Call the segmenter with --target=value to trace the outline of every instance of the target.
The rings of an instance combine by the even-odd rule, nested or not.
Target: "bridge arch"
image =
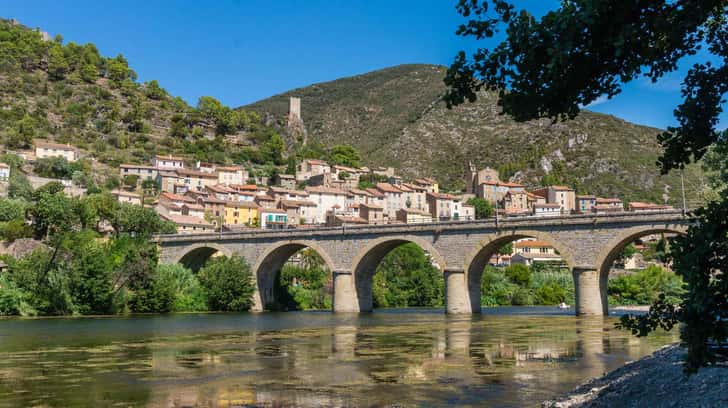
[[[230,256],[230,254],[226,247],[214,243],[204,242],[205,243],[194,244],[185,248],[185,252],[180,254],[172,263],[179,263],[188,268],[197,271],[212,257],[218,255],[223,255]]]
[[[473,249],[466,257],[464,264],[465,281],[467,285],[466,303],[464,307],[473,313],[481,313],[481,284],[482,274],[492,256],[501,248],[505,245],[520,239],[529,238],[534,238],[547,243],[557,251],[569,268],[573,267],[575,263],[573,255],[568,248],[556,239],[553,235],[543,231],[533,230],[512,230],[510,231],[501,231],[494,234],[490,234],[475,245]]]
[[[254,296],[254,305],[253,310],[260,311],[264,310],[266,306],[275,301],[274,293],[273,289],[277,273],[279,273],[285,264],[294,254],[303,249],[310,248],[320,255],[328,269],[332,272],[335,265],[330,256],[319,244],[314,241],[306,240],[295,240],[293,241],[286,241],[277,243],[265,249],[263,253],[258,258],[256,264],[252,266],[252,270],[255,274],[257,286],[257,290]]]
[[[373,309],[373,277],[379,264],[386,255],[398,246],[409,243],[413,243],[417,245],[430,257],[431,261],[436,268],[443,272],[446,267],[445,260],[430,242],[417,236],[411,235],[383,237],[370,241],[363,249],[359,250],[357,254],[352,261],[353,284],[355,295],[355,305],[347,305],[346,310],[352,310],[362,312],[371,312]]]
[[[601,304],[604,316],[608,314],[608,285],[609,273],[614,261],[618,259],[626,247],[631,243],[640,238],[654,234],[685,234],[688,226],[680,224],[669,224],[671,225],[656,226],[652,225],[631,227],[619,231],[617,235],[603,247],[595,263],[597,269],[599,280],[599,288]]]

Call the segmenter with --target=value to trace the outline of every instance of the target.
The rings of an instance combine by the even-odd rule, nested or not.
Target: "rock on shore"
[[[578,387],[567,396],[543,403],[541,407],[708,407],[728,407],[728,366],[717,366],[702,368],[698,373],[686,378],[682,370],[682,359],[686,351],[676,345],[669,345],[658,350],[653,354],[632,362],[599,378],[593,379]]]

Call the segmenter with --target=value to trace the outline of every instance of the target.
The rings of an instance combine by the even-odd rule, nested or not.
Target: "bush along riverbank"
[[[601,377],[590,380],[563,397],[543,402],[542,407],[615,407],[620,406],[641,407],[728,407],[728,365],[719,365],[702,368],[695,374],[686,377],[683,368],[683,363],[686,351],[678,345],[670,345],[660,349],[651,355],[630,363]]]

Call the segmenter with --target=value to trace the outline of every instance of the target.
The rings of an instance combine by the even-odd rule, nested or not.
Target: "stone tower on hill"
[[[301,99],[298,97],[289,97],[289,107],[287,119],[287,127],[288,133],[291,137],[291,142],[293,143],[298,142],[305,146],[307,139],[307,134],[305,126],[302,119],[301,110]]]

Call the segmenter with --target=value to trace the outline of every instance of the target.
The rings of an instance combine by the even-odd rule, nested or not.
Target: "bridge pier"
[[[352,313],[360,312],[359,304],[355,288],[354,277],[351,271],[338,271],[333,271],[333,312]]]
[[[445,286],[445,292],[446,314],[465,314],[480,313],[480,304],[479,299],[471,299],[467,277],[463,268],[448,268],[444,270]]]
[[[588,266],[575,266],[572,271],[574,277],[575,291],[575,307],[576,315],[596,315],[600,316],[605,314],[606,310],[603,297],[600,288],[600,284],[599,273],[596,267]]]

